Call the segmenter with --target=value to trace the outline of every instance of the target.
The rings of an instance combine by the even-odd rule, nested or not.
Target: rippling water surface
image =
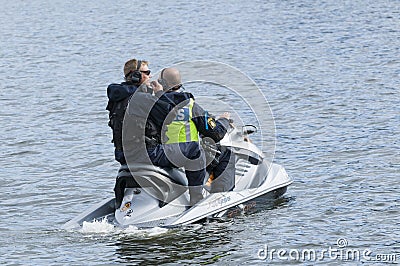
[[[360,250],[370,249],[373,254],[395,254],[400,262],[400,187],[399,183],[400,157],[399,125],[400,121],[400,29],[400,4],[396,1],[266,1],[240,2],[234,1],[179,3],[175,1],[141,2],[81,1],[73,4],[62,1],[17,1],[2,1],[0,16],[0,112],[1,160],[0,213],[0,263],[14,265],[78,265],[160,263],[201,264],[288,264],[287,260],[272,258],[260,259],[257,252],[267,245],[269,249],[313,249],[318,251],[336,246],[338,239],[346,240],[350,249]],[[153,72],[178,61],[211,60],[234,66],[252,78],[266,95],[275,118],[277,140],[275,162],[280,163],[295,180],[284,197],[251,214],[220,223],[191,226],[175,230],[119,231],[98,225],[95,230],[63,231],[60,226],[90,205],[111,195],[117,166],[113,159],[113,149],[107,121],[105,89],[108,83],[121,81],[123,63],[133,56],[150,60]],[[253,119],[246,108],[233,98],[232,103],[245,118]],[[303,262],[311,264],[344,264],[342,260],[326,257],[322,262]],[[196,91],[199,95],[221,95],[213,89]]]

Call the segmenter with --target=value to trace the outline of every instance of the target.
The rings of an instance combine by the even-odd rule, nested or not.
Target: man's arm
[[[225,135],[229,127],[229,113],[224,113],[220,119],[216,120],[210,115],[198,104],[194,103],[193,110],[193,117],[192,119],[196,126],[198,131],[204,136],[212,138],[215,142],[219,142]]]

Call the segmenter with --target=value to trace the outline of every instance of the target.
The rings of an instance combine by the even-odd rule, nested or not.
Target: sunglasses
[[[152,70],[149,70],[145,71],[140,71],[140,72],[145,74],[146,75],[150,75],[151,71]]]

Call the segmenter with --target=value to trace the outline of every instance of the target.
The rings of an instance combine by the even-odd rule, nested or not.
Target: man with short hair
[[[128,163],[151,163],[147,155],[147,148],[154,145],[145,141],[149,139],[160,139],[161,132],[161,128],[166,117],[172,108],[172,106],[149,93],[151,73],[148,67],[148,62],[143,60],[131,59],[126,62],[123,69],[125,81],[119,84],[114,83],[109,85],[107,89],[107,95],[109,99],[108,104],[106,109],[109,111],[109,125],[113,131],[113,141],[115,148],[115,158],[122,166]],[[120,205],[122,200],[125,188],[135,186],[135,180],[126,176],[120,179],[118,175],[114,189],[116,197],[116,208]],[[128,168],[126,167],[121,167],[120,171]],[[156,92],[160,88],[154,88]],[[124,114],[128,111],[128,115]],[[124,146],[122,139],[124,138]]]
[[[175,68],[166,68],[161,71],[159,81],[152,83],[154,88],[157,88],[156,96],[162,100],[172,105],[177,113],[173,113],[173,117],[168,117],[162,129],[162,144],[149,151],[150,158],[153,163],[161,167],[184,167],[189,186],[190,202],[191,207],[203,198],[202,191],[202,187],[206,174],[206,162],[204,154],[199,142],[199,133],[204,137],[210,138],[215,142],[219,142],[225,135],[229,126],[229,113],[225,113],[217,120],[210,116],[201,106],[196,103],[192,94],[180,90],[182,86],[181,77],[179,70]],[[163,91],[159,89],[161,84]]]
[[[126,159],[124,155],[122,141],[122,125],[126,109],[133,95],[137,92],[137,96],[134,97],[135,103],[138,107],[132,110],[137,111],[138,115],[143,116],[148,116],[150,121],[154,122],[160,129],[161,127],[167,114],[168,114],[171,108],[167,103],[160,101],[155,97],[148,93],[150,86],[151,71],[149,69],[148,62],[143,60],[131,59],[126,62],[123,69],[125,81],[119,84],[110,84],[107,89],[107,95],[109,99],[108,104],[106,109],[109,111],[109,125],[113,130],[113,141],[115,148],[115,159],[122,164],[126,164]],[[146,113],[140,105],[149,106],[148,113]]]

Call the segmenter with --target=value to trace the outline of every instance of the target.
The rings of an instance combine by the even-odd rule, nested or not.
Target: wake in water
[[[115,228],[115,226],[109,223],[108,224],[107,218],[103,218],[102,220],[95,220],[92,222],[83,222],[83,226],[82,227],[79,231],[83,233],[111,233],[116,231]]]
[[[134,226],[130,226],[126,228],[120,228],[116,227],[108,222],[107,218],[103,218],[102,220],[95,220],[92,222],[83,222],[82,228],[78,231],[85,234],[117,234],[134,235],[145,236],[143,237],[150,236],[157,236],[165,233],[169,230],[165,228],[156,227],[147,229],[140,229]]]

